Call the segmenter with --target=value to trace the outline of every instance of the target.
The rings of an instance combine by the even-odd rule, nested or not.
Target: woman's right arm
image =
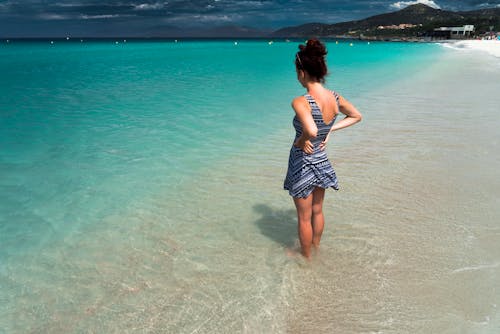
[[[317,137],[317,127],[312,116],[311,110],[309,104],[304,96],[299,96],[292,101],[292,106],[295,112],[298,119],[302,125],[302,133],[301,135],[293,145],[300,148],[307,154],[312,154],[314,150],[310,139]]]

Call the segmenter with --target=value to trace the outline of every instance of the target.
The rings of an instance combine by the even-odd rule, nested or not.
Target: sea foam
[[[445,47],[451,48],[459,50],[464,50],[479,51],[486,52],[500,59],[500,40],[464,40],[462,41],[446,42],[441,44]]]

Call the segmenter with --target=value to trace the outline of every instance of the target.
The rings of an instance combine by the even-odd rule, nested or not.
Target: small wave
[[[471,271],[477,270],[488,269],[496,268],[500,266],[500,262],[496,262],[498,263],[480,265],[476,266],[470,266],[456,269],[452,271],[452,273],[456,273],[460,272]]]
[[[451,49],[465,51],[463,50],[472,51],[480,51],[485,52],[495,57],[500,58],[500,41],[492,40],[465,40],[463,41],[459,41],[436,43],[442,46]]]

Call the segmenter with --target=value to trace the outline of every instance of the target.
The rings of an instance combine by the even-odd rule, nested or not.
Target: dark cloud
[[[266,28],[275,28],[311,22],[332,23],[364,18],[369,16],[399,9],[414,3],[425,3],[442,9],[459,10],[469,10],[500,6],[500,0],[466,0],[462,1],[444,0],[409,0],[397,1],[375,0],[360,0],[356,1],[342,0],[199,0],[190,1],[168,0],[119,0],[90,1],[62,0],[51,1],[19,0],[0,0],[0,36],[13,36],[29,34],[33,35],[65,31],[69,34],[99,34],[105,32],[112,34],[128,34],[133,33],[140,35],[141,31],[149,31],[151,27],[173,25],[179,27],[212,26],[232,24]]]

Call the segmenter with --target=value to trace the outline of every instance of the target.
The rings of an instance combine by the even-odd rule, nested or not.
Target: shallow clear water
[[[328,148],[343,190],[327,194],[325,209],[327,225],[321,251],[310,264],[286,253],[297,244],[294,207],[282,186],[292,134],[290,98],[303,92],[294,77],[293,58],[298,43],[257,41],[151,42],[55,42],[1,44],[0,51],[0,115],[0,196],[0,326],[6,333],[128,332],[297,333],[312,329],[318,332],[455,332],[494,333],[500,323],[498,283],[499,265],[498,189],[499,146],[495,122],[490,121],[498,108],[498,59],[446,50],[437,45],[385,43],[329,43],[330,86],[354,102],[365,115],[364,123],[336,134]],[[495,65],[485,67],[484,58]]]

